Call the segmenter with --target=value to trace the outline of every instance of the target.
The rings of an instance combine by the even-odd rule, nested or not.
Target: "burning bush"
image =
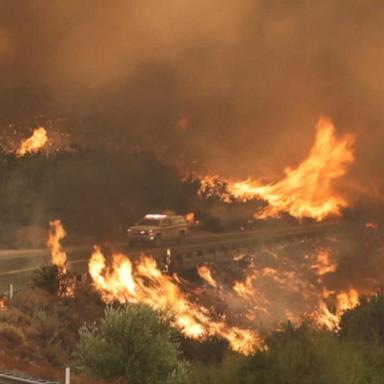
[[[171,327],[157,315],[158,314],[145,306],[139,305],[129,305],[122,308],[115,309],[111,307],[106,308],[105,316],[100,325],[84,326],[80,329],[80,341],[78,347],[78,354],[82,365],[82,369],[93,376],[105,378],[111,378],[126,377],[131,384],[184,383],[187,375],[187,369],[185,364],[179,357],[178,344],[173,340]]]

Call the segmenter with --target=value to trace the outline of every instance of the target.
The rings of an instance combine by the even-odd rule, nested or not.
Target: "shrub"
[[[295,330],[292,325],[288,324],[283,331],[274,333],[267,341],[269,347],[269,351],[257,353],[250,361],[247,367],[241,375],[244,383],[293,384],[362,384],[367,382],[368,371],[362,350],[356,343],[342,340],[337,336],[329,332],[315,330],[306,324]]]
[[[62,323],[58,317],[56,312],[53,308],[49,310],[39,310],[34,313],[33,324],[35,330],[40,338],[47,340],[49,342],[51,338],[55,337],[56,334],[60,333],[63,327]]]
[[[84,371],[96,377],[109,378],[126,377],[130,384],[185,383],[187,372],[186,365],[179,357],[178,344],[172,340],[172,328],[159,315],[147,307],[139,305],[130,305],[116,309],[110,307],[106,309],[104,318],[99,325],[83,326],[80,330],[80,341],[78,345],[78,355]]]
[[[179,338],[180,342],[180,348],[184,357],[188,360],[192,362],[198,362],[204,364],[216,364],[220,363],[223,359],[225,354],[228,350],[228,342],[224,340],[217,337],[210,337],[205,341],[191,339],[187,338],[180,334]]]
[[[354,340],[366,342],[376,342],[384,346],[384,293],[382,292],[373,296],[362,298],[360,305],[352,310],[346,312],[343,316],[340,324],[341,328],[340,333],[342,337],[346,337]]]
[[[42,266],[33,273],[31,279],[33,287],[39,288],[44,290],[54,295],[58,294],[60,287],[60,272],[57,266],[53,265],[48,266]]]
[[[20,346],[25,344],[26,343],[26,339],[24,334],[22,330],[11,324],[7,323],[0,323],[0,345],[2,345],[2,347],[7,347],[11,348],[15,346]]]
[[[242,380],[242,373],[249,362],[249,358],[236,354],[228,352],[220,364],[214,366],[210,365],[196,364],[192,372],[192,378],[191,382],[194,384],[232,384],[245,383]],[[254,383],[251,380],[250,383]]]

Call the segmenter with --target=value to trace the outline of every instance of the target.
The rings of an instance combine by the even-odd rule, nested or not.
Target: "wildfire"
[[[95,287],[100,293],[104,301],[109,302],[118,301],[122,303],[143,303],[170,316],[173,325],[177,327],[186,337],[202,340],[210,336],[217,335],[227,340],[233,350],[247,355],[252,353],[259,348],[263,348],[263,341],[255,331],[236,327],[231,327],[226,324],[225,319],[213,320],[207,308],[193,303],[181,289],[177,279],[161,272],[153,258],[142,256],[134,265],[129,258],[121,254],[114,254],[111,268],[106,265],[105,258],[100,249],[96,247],[89,262],[89,271]]]
[[[335,272],[337,268],[337,263],[331,260],[331,251],[328,249],[320,249],[317,256],[317,261],[312,267],[317,273],[320,276],[324,275],[328,273]]]
[[[60,242],[66,235],[65,231],[60,220],[55,220],[50,222],[51,228],[47,245],[51,250],[51,260],[52,264],[57,266],[64,274],[67,269],[67,257],[66,253],[63,249]]]
[[[334,124],[328,119],[324,117],[319,120],[316,129],[316,136],[314,144],[307,158],[296,168],[287,168],[283,179],[275,183],[264,185],[259,181],[248,180],[235,182],[226,179],[219,184],[219,193],[216,189],[219,178],[208,176],[201,179],[201,194],[218,194],[225,201],[229,201],[234,198],[240,200],[263,199],[269,204],[254,215],[261,219],[272,217],[277,217],[286,212],[295,217],[301,219],[307,217],[320,221],[327,217],[340,215],[342,209],[348,206],[347,200],[333,190],[333,182],[345,175],[347,168],[354,160],[353,148],[354,142],[354,136],[346,135],[340,138],[336,138]]]
[[[236,293],[240,296],[245,299],[253,297],[255,294],[255,289],[252,282],[253,278],[253,276],[247,276],[244,282],[242,281],[235,281],[233,288]]]
[[[197,269],[197,271],[200,277],[204,280],[210,285],[217,288],[217,283],[212,276],[211,270],[207,266],[203,265],[204,266],[199,266]]]
[[[191,225],[195,223],[195,216],[194,212],[190,212],[185,215],[185,219],[189,225]]]
[[[5,311],[7,308],[6,300],[3,296],[3,298],[0,298],[0,311]]]
[[[359,295],[356,289],[350,289],[349,291],[345,292],[341,292],[337,294],[337,312],[341,315],[346,312],[346,311],[354,308],[358,306],[359,302]]]
[[[46,144],[48,141],[47,131],[42,127],[36,128],[33,132],[32,136],[22,142],[19,148],[17,149],[16,154],[17,157],[22,157],[30,153],[36,153],[40,151]]]
[[[347,291],[343,291],[339,292],[336,296],[336,309],[335,313],[331,312],[326,303],[326,299],[333,293],[326,290],[325,289],[323,293],[323,297],[320,301],[319,310],[315,312],[314,316],[316,321],[320,326],[324,326],[330,330],[338,330],[340,327],[340,323],[342,315],[347,311],[352,309],[358,306],[360,301],[358,292],[354,288]]]

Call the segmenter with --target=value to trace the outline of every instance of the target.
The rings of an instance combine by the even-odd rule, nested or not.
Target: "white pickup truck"
[[[186,220],[183,216],[163,214],[148,214],[134,225],[128,228],[127,232],[130,246],[134,246],[138,243],[151,243],[158,248],[163,242],[175,241],[181,244],[190,231]]]

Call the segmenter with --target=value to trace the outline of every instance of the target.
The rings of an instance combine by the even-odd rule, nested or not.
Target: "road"
[[[167,248],[171,249],[173,254],[178,255],[200,251],[205,249],[210,250],[220,246],[233,246],[237,243],[249,241],[254,241],[258,242],[279,240],[287,236],[299,236],[314,233],[318,233],[334,229],[334,225],[315,224],[311,225],[301,226],[280,227],[272,229],[264,229],[249,231],[228,232],[219,234],[205,233],[192,233],[183,245],[165,244],[159,248],[130,248],[124,243],[114,244],[115,250],[121,251],[133,258],[137,257],[143,252],[150,254],[159,259],[165,256]],[[0,250],[0,292],[5,291],[11,282],[17,288],[26,285],[28,275],[41,265],[48,265],[50,262],[50,251],[47,249],[24,249],[20,250]],[[75,272],[80,273],[87,271],[87,264],[92,251],[93,245],[66,247],[69,263],[69,268]]]

